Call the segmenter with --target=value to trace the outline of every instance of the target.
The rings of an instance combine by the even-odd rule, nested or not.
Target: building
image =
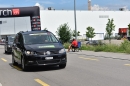
[[[105,30],[107,22],[108,22],[108,18],[113,18],[114,20],[114,24],[116,25],[115,30],[113,34],[119,33],[118,32],[119,28],[128,28],[128,24],[130,23],[130,11],[82,11],[78,10],[76,11],[77,15],[77,30],[81,32],[81,35],[84,35],[86,33],[86,29],[89,25],[90,26],[94,28],[95,28],[95,32],[98,33],[104,33],[105,35],[106,31]],[[69,27],[73,30],[75,29],[74,20],[74,11],[72,10],[42,10],[40,11],[41,21],[41,25],[42,29],[46,28],[51,31],[56,35],[57,27],[58,29],[59,25],[66,23],[68,23]],[[3,21],[3,24],[0,24],[0,33],[2,36],[3,37],[6,35],[14,34],[20,31],[27,31],[31,30],[30,19],[29,17],[19,17],[15,18],[0,18],[0,21]]]

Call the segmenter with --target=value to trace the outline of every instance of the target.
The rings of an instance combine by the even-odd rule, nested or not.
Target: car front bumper
[[[25,65],[28,66],[40,66],[51,65],[55,65],[66,64],[67,62],[67,57],[66,53],[61,54],[49,55],[44,56],[46,55],[25,55],[24,57],[25,61]],[[52,57],[54,59],[45,59],[48,57]]]

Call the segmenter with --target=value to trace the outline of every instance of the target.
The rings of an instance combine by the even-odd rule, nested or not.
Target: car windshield
[[[9,37],[8,41],[11,42],[15,41],[14,40],[14,37]]]
[[[24,44],[38,44],[51,43],[58,42],[58,41],[55,36],[51,33],[34,33],[32,34],[25,34],[23,35],[24,39]]]

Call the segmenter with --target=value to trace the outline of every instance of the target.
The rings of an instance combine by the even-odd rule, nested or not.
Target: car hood
[[[38,44],[26,45],[24,46],[26,50],[34,51],[38,51],[51,50],[59,50],[63,48],[64,48],[62,44],[58,43],[50,43],[48,44]]]

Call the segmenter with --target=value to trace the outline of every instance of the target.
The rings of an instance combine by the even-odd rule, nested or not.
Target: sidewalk
[[[75,52],[70,52],[68,53],[82,55],[91,56],[98,57],[111,58],[115,59],[128,60],[130,61],[130,54],[120,53],[104,52],[99,52],[89,51],[81,50],[83,51]]]
[[[0,43],[0,45],[4,45],[6,43]]]

